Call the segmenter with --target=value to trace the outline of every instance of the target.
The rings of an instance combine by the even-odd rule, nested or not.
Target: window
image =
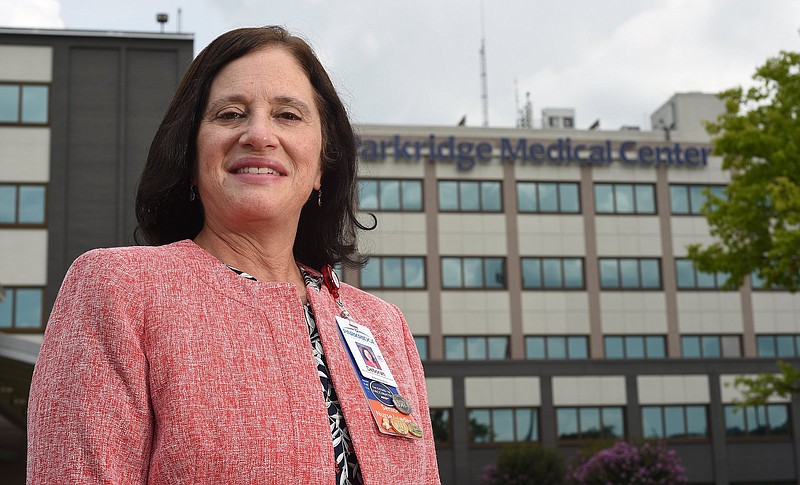
[[[475,444],[481,444],[528,441],[538,441],[538,423],[537,408],[484,408],[468,410],[469,442]]]
[[[681,337],[682,356],[685,358],[708,358],[741,357],[741,340],[739,335],[727,335],[723,336],[715,335],[685,335]]]
[[[757,335],[757,353],[758,357],[796,357],[800,355],[800,335]]]
[[[785,288],[778,285],[774,285],[770,287],[767,286],[766,278],[760,276],[756,271],[750,274],[752,288],[755,290],[772,290],[785,291]]]
[[[519,212],[524,213],[570,213],[575,214],[580,213],[579,183],[533,182],[517,182],[517,199]]]
[[[430,408],[430,414],[433,431],[434,439],[436,446],[448,446],[451,442],[451,422],[450,417],[451,413],[451,409],[444,409]]]
[[[501,181],[438,181],[439,201],[439,210],[446,212],[502,212]]]
[[[546,360],[551,359],[586,359],[589,357],[588,348],[588,337],[584,336],[527,336],[525,340],[526,346],[526,359]]]
[[[414,336],[414,341],[420,357],[420,360],[428,360],[428,336]]]
[[[521,259],[523,285],[523,289],[585,289],[584,281],[583,258],[547,258],[529,257]]]
[[[678,289],[708,289],[719,290],[725,283],[730,275],[726,273],[719,272],[715,273],[706,273],[696,269],[692,260],[688,259],[675,259],[676,269],[677,285]]]
[[[378,289],[424,289],[426,285],[425,280],[425,257],[399,256],[395,257],[387,256],[372,256],[360,271],[360,284],[361,288]]]
[[[441,257],[442,277],[442,288],[447,289],[504,289],[506,284],[505,277],[505,258],[495,257]]]
[[[660,266],[659,259],[655,258],[600,258],[599,263],[601,289],[661,289]]]
[[[422,211],[423,205],[422,184],[421,180],[402,180],[398,179],[387,180],[359,179],[359,210],[388,211]]]
[[[45,222],[45,185],[0,184],[0,225],[43,225]]]
[[[669,189],[671,209],[672,215],[701,215],[701,209],[707,200],[706,189],[710,190],[716,197],[724,199],[726,198],[724,191],[725,186],[719,185],[698,185],[672,184]]]
[[[705,405],[666,405],[664,406],[642,406],[642,424],[644,439],[683,439],[708,438],[707,415]]]
[[[449,336],[444,338],[445,356],[445,360],[504,360],[509,358],[509,340],[507,336]]]
[[[563,127],[566,128],[573,128],[574,124],[574,121],[572,117],[564,117],[563,120]]]
[[[49,86],[32,84],[0,84],[0,124],[48,124],[49,105],[48,101],[49,93]]]
[[[627,335],[623,336],[604,336],[604,351],[605,358],[612,359],[657,359],[666,357],[666,350],[665,337],[660,335]]]
[[[726,433],[728,437],[751,437],[790,436],[788,404],[770,404],[740,408],[732,404],[725,404],[724,409]]]
[[[43,288],[5,287],[5,297],[0,302],[0,329],[41,329],[43,322]]]
[[[623,407],[563,407],[556,410],[557,439],[566,441],[600,439],[619,439],[624,437]]]
[[[652,184],[606,183],[598,183],[594,185],[595,193],[595,205],[597,214],[656,214],[655,201],[655,190]]]

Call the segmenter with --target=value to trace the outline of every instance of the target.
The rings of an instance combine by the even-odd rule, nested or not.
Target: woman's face
[[[320,158],[322,144],[321,123],[314,90],[303,70],[291,54],[279,47],[266,47],[230,62],[213,80],[197,136],[197,170],[194,180],[204,207],[206,226],[213,224],[217,230],[241,230],[259,223],[277,222],[294,231],[302,208],[314,189],[320,188],[322,174]],[[271,223],[269,230],[274,232],[277,226]]]

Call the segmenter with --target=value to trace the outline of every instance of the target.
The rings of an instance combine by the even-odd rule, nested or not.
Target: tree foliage
[[[535,442],[520,442],[508,444],[502,447],[498,455],[498,461],[496,465],[490,465],[484,468],[481,480],[485,485],[563,485],[566,471],[566,465],[563,457],[555,450],[547,448]]]
[[[632,485],[683,484],[688,483],[684,468],[675,451],[667,449],[663,443],[646,443],[640,446],[623,441],[619,441],[611,447],[598,452],[582,463],[570,470],[566,482],[572,485],[592,485],[623,484]]]
[[[780,374],[760,374],[756,376],[737,376],[733,382],[733,386],[742,390],[742,398],[736,402],[740,407],[761,405],[766,404],[770,397],[776,396],[781,398],[790,399],[800,391],[800,370],[785,362],[779,361],[777,363],[780,370]]]
[[[731,180],[722,199],[707,192],[708,200],[703,209],[715,241],[706,247],[696,244],[689,246],[688,254],[702,272],[730,274],[726,288],[739,287],[747,276],[755,272],[768,287],[779,287],[795,292],[800,288],[800,52],[781,52],[779,56],[770,59],[755,71],[753,86],[747,89],[739,87],[722,92],[720,96],[725,102],[726,111],[717,120],[706,125],[708,131],[714,137],[714,153],[723,157],[723,168],[731,174]]]

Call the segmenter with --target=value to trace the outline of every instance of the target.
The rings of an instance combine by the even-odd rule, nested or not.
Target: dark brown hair
[[[322,206],[318,206],[315,193],[302,209],[293,250],[295,259],[313,268],[340,262],[351,265],[364,262],[355,258],[356,229],[370,229],[357,222],[355,210],[357,162],[357,144],[355,134],[344,107],[328,75],[311,48],[304,40],[277,26],[241,28],[223,34],[209,44],[193,61],[185,74],[152,142],[144,170],[139,182],[136,200],[137,231],[136,238],[140,243],[159,245],[196,237],[203,226],[204,216],[201,200],[190,201],[191,182],[197,160],[196,139],[213,79],[230,62],[264,47],[276,46],[286,50],[298,61],[314,89],[321,119],[323,190]]]

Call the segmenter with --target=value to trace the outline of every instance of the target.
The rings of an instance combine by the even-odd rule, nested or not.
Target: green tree
[[[703,209],[715,241],[706,247],[696,244],[688,246],[688,254],[700,271],[729,273],[726,288],[736,288],[753,272],[763,279],[767,287],[777,287],[796,292],[800,287],[800,52],[781,52],[779,56],[770,59],[753,74],[754,85],[746,90],[740,87],[721,92],[720,96],[725,102],[726,111],[717,120],[706,125],[708,131],[714,138],[714,153],[723,157],[723,168],[731,174],[731,180],[722,199],[707,192],[708,200]]]
[[[567,470],[564,458],[557,451],[543,446],[535,442],[521,442],[504,445],[499,451],[497,464],[485,467],[480,478],[485,485],[560,485],[564,483],[564,478]]]
[[[756,376],[737,376],[733,382],[733,387],[742,388],[742,398],[735,403],[741,407],[762,405],[766,404],[770,397],[775,396],[790,399],[800,391],[800,371],[786,362],[778,361],[777,364],[780,370],[780,374],[760,374]]]

